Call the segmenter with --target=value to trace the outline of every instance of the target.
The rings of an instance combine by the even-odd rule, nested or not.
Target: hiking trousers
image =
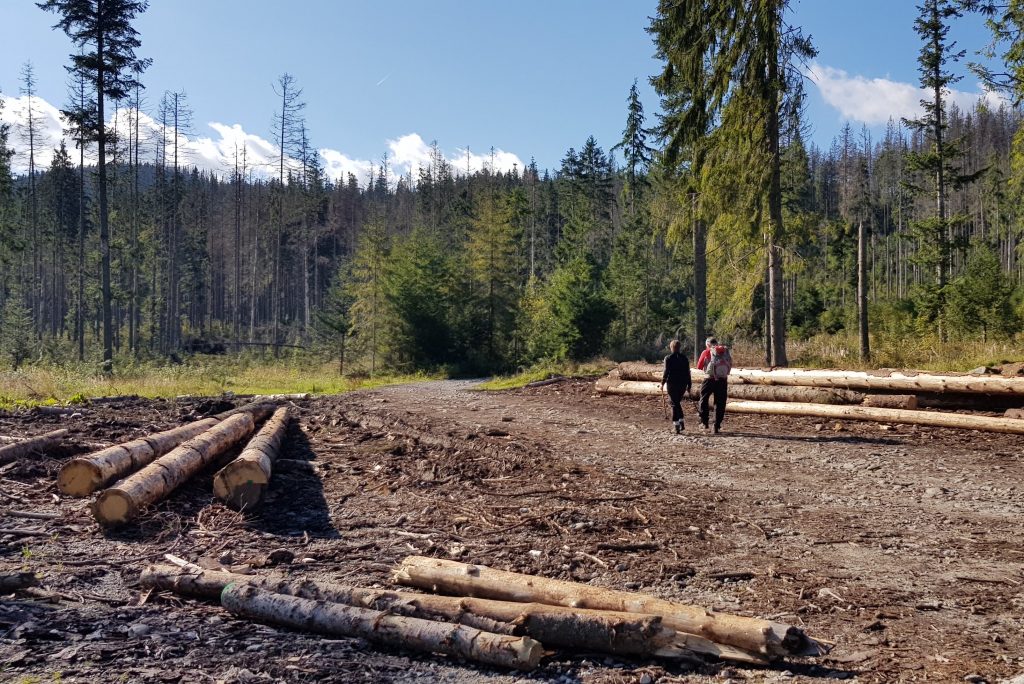
[[[684,418],[681,403],[685,393],[686,387],[683,385],[678,385],[670,383],[667,386],[667,392],[672,408],[672,422],[683,421]]]
[[[716,379],[706,378],[701,384],[699,398],[699,414],[702,424],[708,425],[709,415],[709,398],[713,395],[715,404],[715,427],[720,427],[724,418],[727,396],[727,379]]]

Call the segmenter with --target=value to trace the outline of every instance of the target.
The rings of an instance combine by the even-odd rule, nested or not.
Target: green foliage
[[[595,270],[584,258],[577,257],[557,269],[541,291],[534,285],[528,289],[526,308],[530,322],[530,352],[535,359],[580,360],[595,356],[603,347],[605,334],[615,310],[605,297],[595,275]]]
[[[987,341],[990,335],[1005,337],[1020,327],[1012,305],[1012,289],[1003,277],[998,257],[990,248],[980,246],[973,250],[969,257],[965,272],[948,286],[947,318],[952,329],[965,337],[981,337],[982,341]]]
[[[31,312],[24,304],[20,292],[15,291],[8,296],[0,315],[0,354],[10,365],[13,370],[17,370],[33,353],[35,342]]]

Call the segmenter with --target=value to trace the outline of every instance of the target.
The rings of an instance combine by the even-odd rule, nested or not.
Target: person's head
[[[706,340],[706,348],[710,348],[718,344],[718,342],[716,338],[712,336],[713,337],[708,337]]]
[[[677,353],[680,348],[680,341],[677,339],[673,339],[669,344],[669,348],[672,353]]]

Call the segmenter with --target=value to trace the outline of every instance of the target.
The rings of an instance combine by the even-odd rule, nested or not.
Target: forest
[[[147,3],[117,0],[108,16],[89,21],[73,13],[78,0],[41,2],[72,40],[66,136],[44,169],[30,107],[25,130],[0,127],[0,348],[5,366],[83,361],[107,370],[133,359],[178,360],[193,353],[319,354],[334,359],[340,372],[503,373],[544,361],[655,357],[674,336],[699,349],[707,332],[761,350],[765,366],[815,362],[804,354],[789,358],[796,342],[829,340],[865,363],[880,349],[1019,338],[1024,326],[1021,195],[1024,167],[1019,102],[1024,90],[1023,5],[923,0],[917,22],[922,113],[916,120],[892,119],[881,139],[848,125],[826,150],[807,142],[803,65],[817,51],[811,40],[788,23],[787,3],[660,3],[647,29],[664,68],[649,77],[660,97],[656,113],[646,113],[636,85],[622,84],[622,138],[570,141],[558,168],[459,169],[434,146],[431,162],[414,173],[395,174],[385,154],[367,178],[328,179],[306,126],[300,75],[282,74],[266,95],[278,157],[272,168],[253,167],[243,146],[223,174],[200,171],[178,152],[191,112],[183,93],[146,94],[143,41],[130,24]],[[984,12],[992,32],[990,51],[1006,68],[973,67],[1003,103],[962,110],[946,100],[955,66],[974,55],[949,40],[949,29],[967,12]],[[34,67],[26,62],[18,93],[35,98]],[[26,174],[12,173],[13,155],[28,160]],[[158,133],[138,123],[145,115],[158,122]]]

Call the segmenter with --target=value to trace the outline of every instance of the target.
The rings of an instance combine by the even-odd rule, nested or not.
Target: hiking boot
[[[721,429],[720,425],[716,424],[714,427],[714,434],[719,434]]]
[[[709,427],[709,423],[706,421],[701,421],[701,426],[702,424],[703,429],[707,430]]]
[[[678,431],[680,432],[685,431],[685,425],[683,420],[678,421]]]
[[[676,420],[678,421],[674,421],[674,430],[676,434],[680,433],[682,429],[681,421]]]

